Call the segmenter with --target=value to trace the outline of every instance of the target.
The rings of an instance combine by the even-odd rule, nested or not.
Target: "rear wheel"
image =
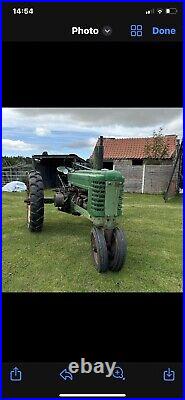
[[[28,176],[27,189],[28,193],[27,212],[27,222],[28,228],[32,231],[33,231],[37,232],[42,230],[44,218],[44,188],[42,178],[39,172],[35,171],[31,171]]]
[[[117,271],[121,270],[124,264],[126,259],[127,249],[127,244],[124,232],[120,229],[119,228],[115,228],[112,232],[111,243],[109,253],[109,269],[116,272]]]
[[[101,228],[93,227],[91,233],[91,242],[92,254],[95,266],[99,273],[108,271],[108,254],[106,241],[104,236],[104,232]]]

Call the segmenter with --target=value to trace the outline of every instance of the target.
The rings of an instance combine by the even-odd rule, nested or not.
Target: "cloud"
[[[104,127],[113,126],[138,127],[151,127],[155,125],[165,125],[175,119],[182,119],[182,109],[178,108],[80,108],[71,109],[67,108],[40,108],[30,109],[32,108],[25,109],[5,109],[5,114],[4,118],[12,119],[12,114],[14,114],[14,121],[31,121],[34,126],[42,126],[44,120],[44,126],[50,129],[62,129],[67,126],[77,130],[89,127]]]
[[[180,137],[182,136],[182,132],[183,128],[182,126],[183,122],[182,124],[182,119],[177,117],[178,118],[175,118],[168,123],[165,128],[165,133],[168,134],[174,134],[174,133],[180,136]]]
[[[182,137],[182,109],[178,108],[109,108],[67,109],[60,108],[44,109],[34,108],[22,109],[13,109],[3,108],[3,127],[11,129],[13,128],[26,136],[31,134],[36,137],[45,137],[60,138],[68,133],[71,143],[71,147],[74,140],[78,141],[84,139],[79,136],[83,135],[86,141],[87,135],[97,136],[99,134],[103,134],[104,136],[131,137],[151,136],[153,132],[161,126],[164,128],[164,133],[169,134],[177,134]],[[73,134],[78,135],[78,138],[74,139],[72,137]]]
[[[68,146],[70,148],[74,148],[75,150],[75,148],[79,149],[94,147],[97,141],[97,138],[91,137],[93,138],[91,138],[87,140],[79,140],[71,142]]]
[[[163,134],[177,134],[181,139],[183,127],[182,108],[86,108],[55,108],[31,108],[23,109],[3,108],[3,136],[6,140],[11,139],[18,143],[17,154],[20,147],[26,153],[26,147],[29,148],[28,153],[32,151],[33,147],[37,148],[37,152],[41,152],[49,149],[50,153],[70,153],[71,151],[87,158],[92,152],[92,148],[95,144],[98,136],[121,138],[142,137],[147,137],[152,136],[154,130],[157,131],[161,126],[163,129]],[[16,147],[12,146],[12,151],[16,152]],[[26,143],[26,146],[21,144]]]
[[[35,149],[33,148],[35,147],[31,144],[25,142],[21,140],[14,140],[6,139],[2,139],[3,152],[4,151],[11,151],[9,150],[16,151],[27,151]]]
[[[50,130],[48,128],[44,127],[36,127],[35,131],[37,136],[43,137],[48,135],[50,132]]]

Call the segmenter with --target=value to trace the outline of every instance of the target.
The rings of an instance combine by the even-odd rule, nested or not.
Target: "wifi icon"
[[[157,9],[157,12],[160,16],[163,12],[163,9]]]

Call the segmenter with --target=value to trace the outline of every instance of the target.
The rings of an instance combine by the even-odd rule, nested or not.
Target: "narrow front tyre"
[[[109,269],[112,271],[116,272],[121,270],[124,265],[126,259],[127,249],[127,243],[124,231],[119,228],[115,228],[112,232],[111,243],[109,253]]]
[[[99,228],[95,227],[93,227],[91,231],[91,243],[92,255],[94,263],[95,266],[98,272],[102,273],[107,271],[108,269],[108,255],[107,246],[103,230]]]

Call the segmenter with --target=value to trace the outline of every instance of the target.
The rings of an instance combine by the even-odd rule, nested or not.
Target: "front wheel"
[[[108,255],[107,246],[103,230],[99,228],[95,227],[93,227],[91,233],[91,242],[92,254],[95,266],[99,273],[108,271]]]
[[[114,272],[121,270],[124,264],[126,259],[127,249],[127,244],[124,232],[120,229],[119,228],[115,228],[112,232],[111,242],[109,254],[109,269],[112,271],[116,271]]]

